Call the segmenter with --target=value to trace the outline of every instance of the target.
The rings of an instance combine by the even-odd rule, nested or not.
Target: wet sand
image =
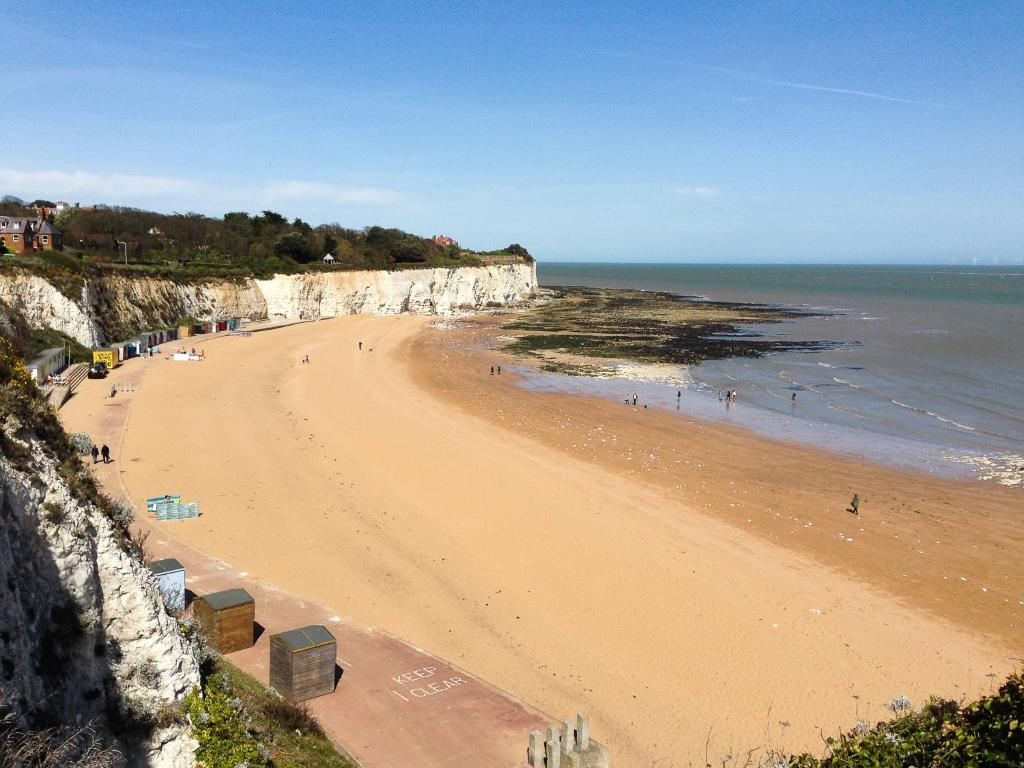
[[[885,715],[883,701],[895,695],[973,695],[989,688],[1020,653],[1019,616],[1021,539],[1007,514],[1011,500],[945,484],[817,454],[812,474],[805,463],[808,451],[650,411],[574,397],[523,392],[506,376],[492,378],[465,332],[429,329],[425,318],[349,317],[206,342],[204,363],[157,363],[136,393],[118,465],[133,499],[171,492],[202,502],[203,518],[173,525],[175,535],[247,572],[395,633],[555,715],[589,711],[595,737],[609,744],[619,767],[701,763],[709,730],[711,756],[770,742],[777,746],[819,748],[819,734]],[[857,473],[864,514],[858,522],[841,510],[850,490],[833,488],[846,471]],[[957,505],[973,497],[974,524],[959,522]]]

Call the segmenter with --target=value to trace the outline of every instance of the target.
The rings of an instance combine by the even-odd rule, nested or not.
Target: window
[[[13,237],[13,242],[18,242],[19,238],[20,237],[16,234],[14,234]]]
[[[42,235],[41,237],[41,241],[44,243],[48,243],[49,241],[49,239],[47,235]]]

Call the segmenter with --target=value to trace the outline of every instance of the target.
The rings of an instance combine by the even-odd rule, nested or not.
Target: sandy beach
[[[135,500],[169,492],[200,501],[204,515],[197,521],[166,524],[173,534],[245,571],[420,645],[557,717],[589,711],[595,737],[610,745],[617,766],[703,764],[706,741],[712,757],[769,743],[778,747],[820,749],[820,734],[886,716],[884,702],[895,695],[968,697],[990,689],[1020,656],[1024,585],[1017,491],[923,478],[681,417],[587,398],[522,391],[509,375],[491,377],[487,366],[510,360],[479,351],[491,329],[437,329],[429,318],[355,316],[206,341],[204,362],[152,361],[133,399],[125,440],[114,449],[125,486]],[[71,422],[77,409],[97,407],[89,383],[65,408]],[[842,510],[855,489],[865,501],[859,521]]]

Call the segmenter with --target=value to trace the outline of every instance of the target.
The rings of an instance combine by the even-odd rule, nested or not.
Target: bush
[[[205,680],[202,696],[198,689],[194,689],[185,700],[185,709],[192,726],[192,735],[200,744],[195,756],[207,768],[235,768],[241,764],[251,768],[270,765],[268,748],[260,742],[248,727],[248,716],[240,699],[234,696],[229,683],[223,675],[215,674]]]
[[[279,696],[275,696],[267,699],[261,707],[264,717],[292,731],[297,731],[308,734],[323,736],[324,732],[316,717],[305,705],[292,703]]]
[[[53,728],[38,730],[23,728],[15,714],[11,700],[0,697],[0,766],[7,768],[120,768],[126,764],[121,753],[103,747],[92,728]]]
[[[934,698],[917,711],[911,710],[908,701],[902,698],[889,702],[896,718],[870,728],[863,725],[846,734],[827,740],[828,752],[823,759],[806,754],[776,763],[791,768],[1019,768],[1024,765],[1024,677],[1018,673],[1011,676],[995,694],[963,707],[956,702]]]
[[[76,452],[83,455],[89,454],[94,444],[90,436],[86,433],[79,432],[70,434],[69,439]]]

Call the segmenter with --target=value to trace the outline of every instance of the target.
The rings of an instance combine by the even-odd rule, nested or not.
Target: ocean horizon
[[[935,474],[978,477],[1008,485],[1024,485],[1024,388],[1019,386],[1020,360],[1024,359],[1024,337],[1018,332],[1024,306],[1024,266],[592,263],[584,262],[539,262],[538,275],[541,286],[580,286],[660,291],[700,299],[757,303],[807,311],[807,317],[743,328],[746,333],[798,341],[830,341],[838,344],[817,351],[779,352],[759,358],[727,358],[679,368],[678,374],[635,365],[623,366],[623,374],[652,406],[683,410],[690,415],[732,423],[779,438],[792,439],[856,455],[883,464],[913,468]],[[624,380],[546,375],[530,376],[530,386],[596,393],[621,398]],[[737,390],[738,405],[727,409],[720,400],[722,391]]]

